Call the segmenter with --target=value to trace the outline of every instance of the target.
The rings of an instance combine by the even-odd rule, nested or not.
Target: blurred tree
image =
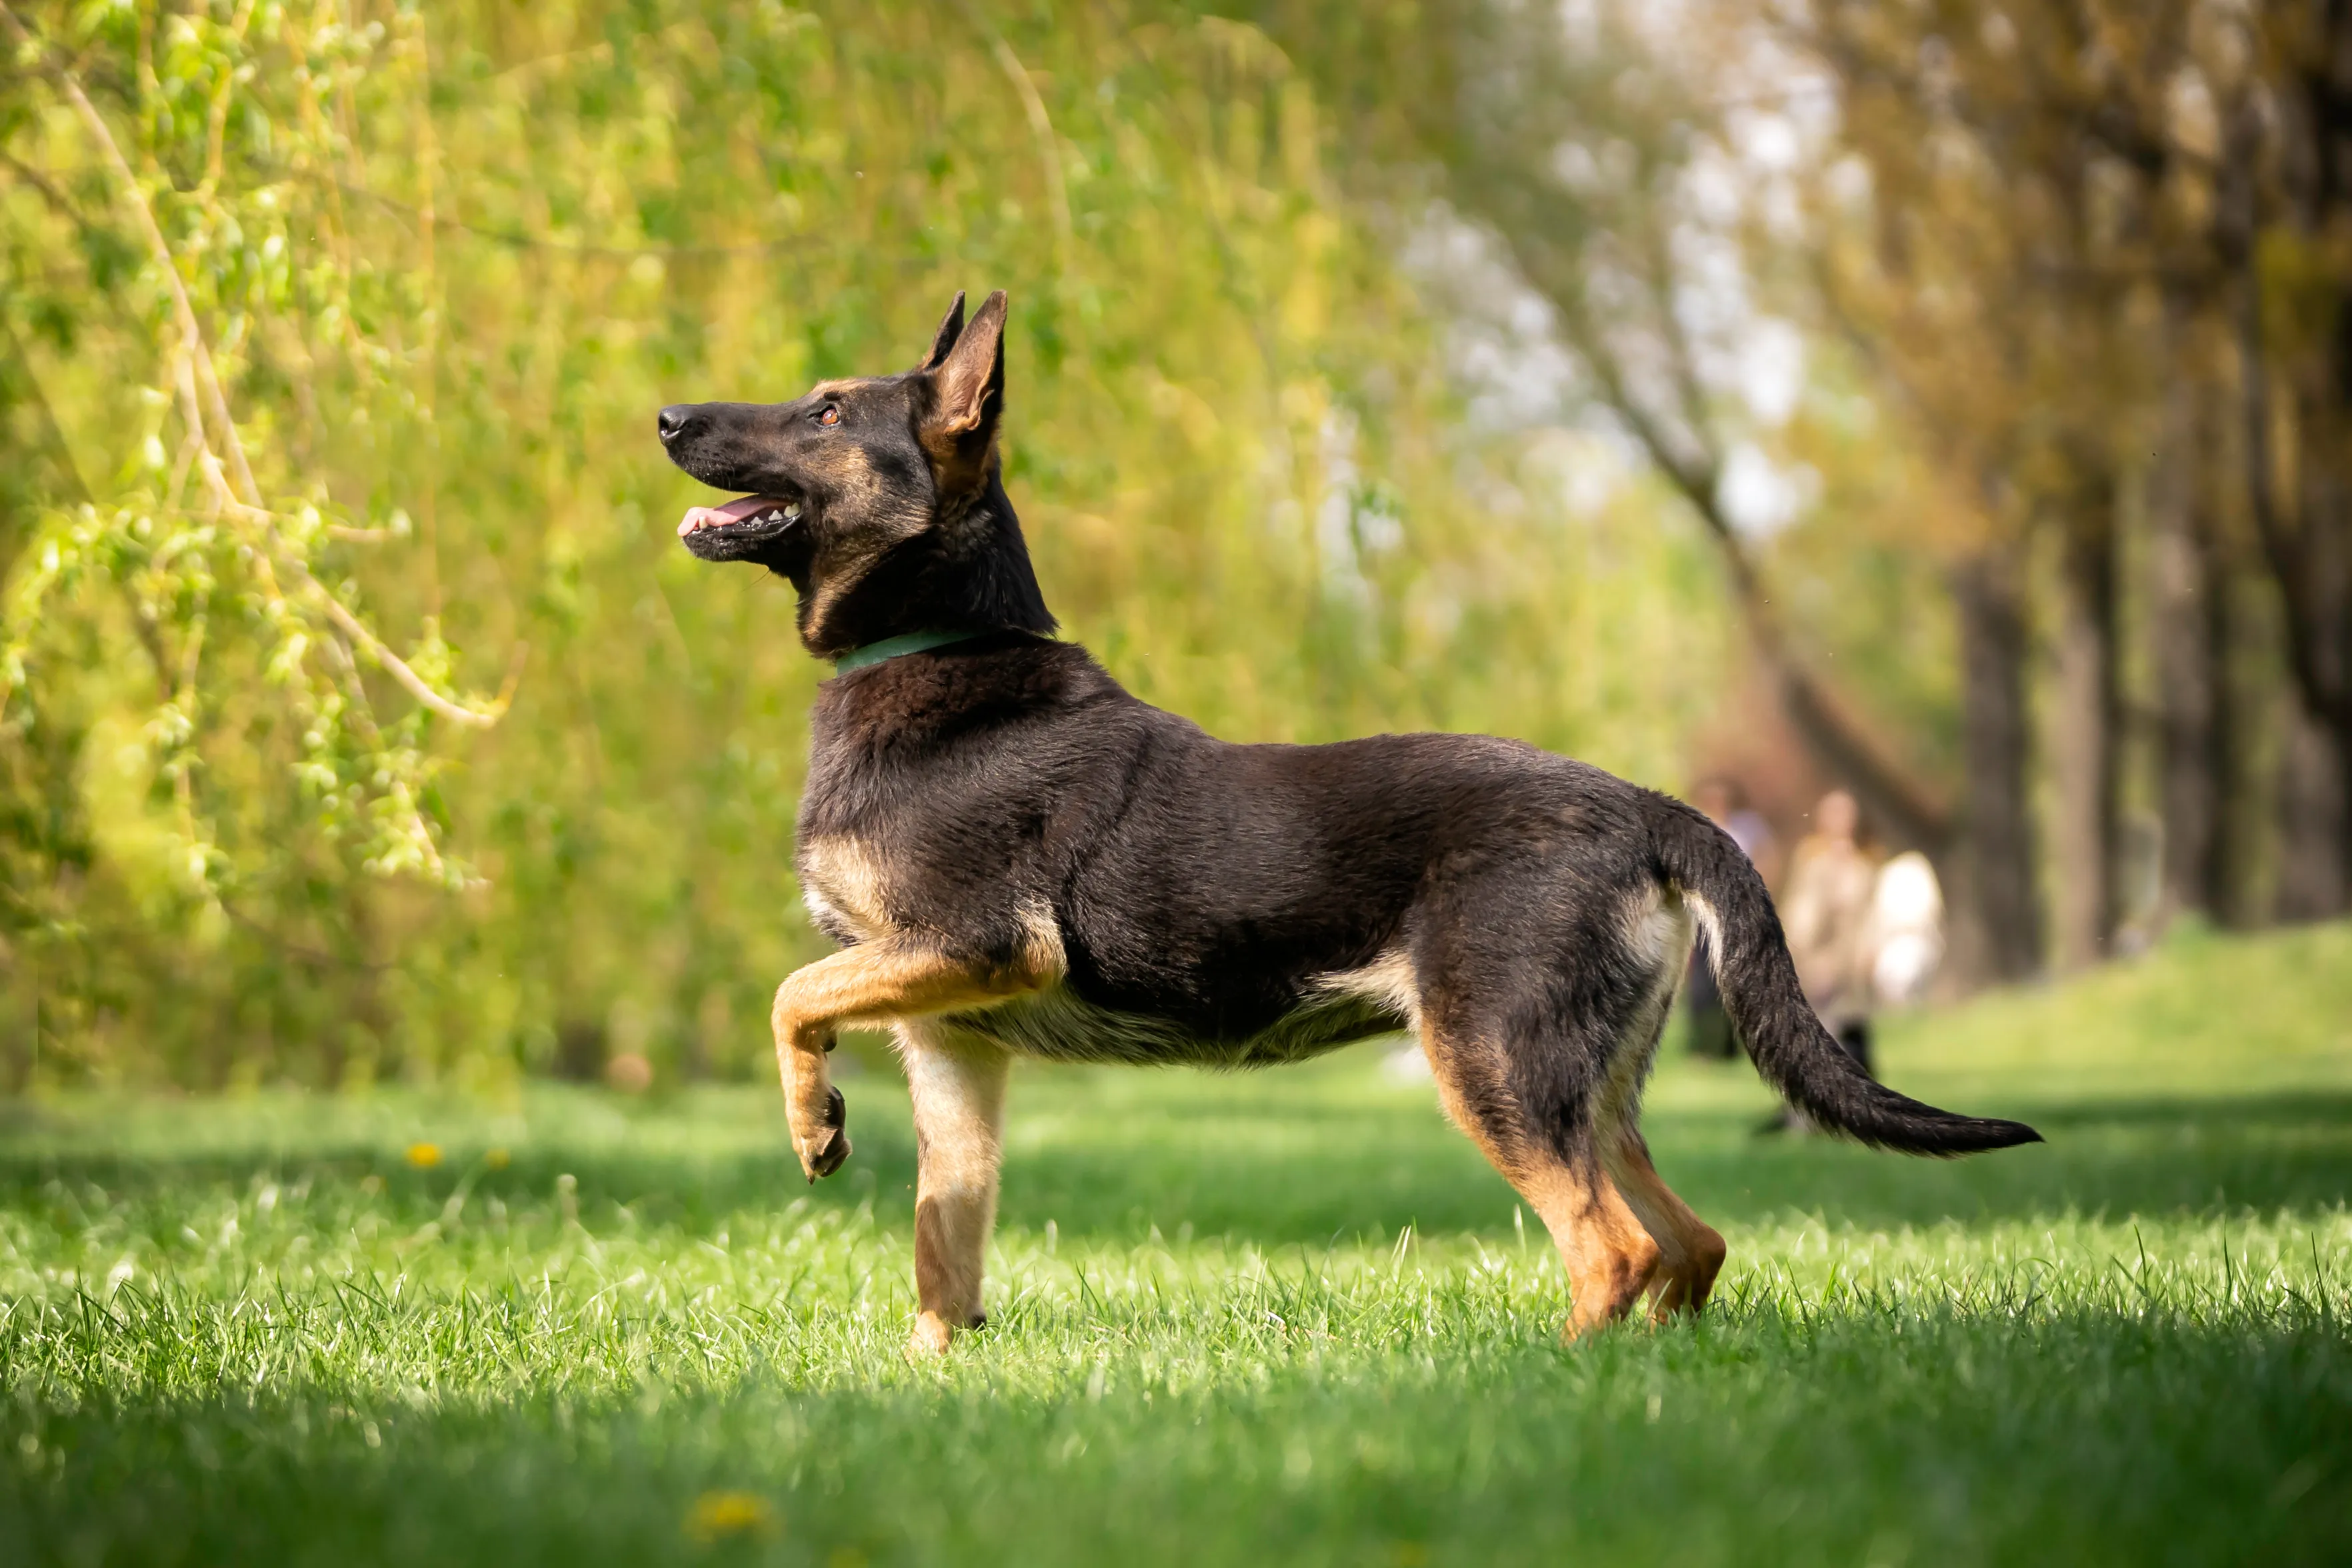
[[[2037,533],[2051,541],[2057,595],[2052,766],[2056,781],[2054,933],[2061,963],[2084,963],[2107,952],[2127,911],[2124,834],[2126,739],[2122,523],[2131,378],[2146,370],[2129,351],[2128,292],[2114,281],[2145,260],[2128,203],[2128,171],[2099,159],[2055,105],[2079,84],[2044,79],[2095,58],[2065,35],[2074,19],[2031,11],[1970,14],[1967,5],[1895,12],[1856,5],[1827,5],[1778,28],[1833,74],[1841,116],[1831,170],[1863,174],[1823,194],[1822,293],[1903,400],[1953,482],[1986,498],[1964,582],[2021,590]],[[2021,824],[2026,773],[2010,771],[2010,821]]]
[[[2346,279],[2343,106],[2352,102],[2352,13],[2334,5],[2229,5],[2186,0],[2153,6],[1967,2],[1908,8],[1823,6],[1800,28],[1846,82],[1848,107],[1881,104],[1885,124],[1848,117],[1874,155],[1881,203],[1899,203],[1920,184],[1895,173],[1908,148],[1948,156],[1955,131],[1977,149],[1977,207],[1996,215],[2030,264],[1972,268],[2003,320],[2039,294],[2054,299],[2065,327],[2106,322],[2111,346],[2063,357],[2038,424],[2078,426],[2056,468],[2093,500],[2072,515],[2114,521],[2109,493],[2126,476],[2145,484],[2161,755],[2159,779],[2169,892],[2178,903],[2242,914],[2247,894],[2231,875],[2252,783],[2236,668],[2242,629],[2231,511],[2243,511],[2283,607],[2283,655],[2294,685],[2279,852],[2281,912],[2307,917],[2345,908],[2347,880],[2347,676],[2352,647],[2352,527],[2343,493],[2344,404],[2352,384],[2340,310]],[[2099,642],[2107,670],[2123,659],[2113,545],[2078,521],[2063,553],[2071,610],[2061,658],[2076,675]],[[2234,443],[2212,428],[2226,405],[2241,409]],[[2100,678],[2098,706],[2119,714],[2115,680]],[[2242,482],[2223,479],[2234,445]],[[2076,629],[2105,616],[2103,637]]]
[[[2086,963],[2179,907],[2252,919],[2251,850],[2274,826],[2282,912],[2342,908],[2346,802],[2339,716],[2347,677],[2341,374],[2339,125],[2352,58],[2341,5],[2172,0],[2154,6],[2002,0],[1763,5],[1528,7],[1471,0],[1391,11],[1273,0],[1252,13],[1302,47],[1386,165],[1381,193],[1414,216],[1430,200],[1484,226],[1548,301],[1591,386],[1717,539],[1755,643],[1812,749],[1902,837],[1936,847],[1983,972],[2023,974],[2044,962],[2033,719],[2038,648],[2049,648],[2050,884],[2060,960]],[[1726,508],[1733,457],[1765,442],[1737,398],[1738,325],[1769,308],[1811,322],[1821,380],[1841,347],[1939,475],[1944,504],[1921,508],[1905,549],[1948,590],[1959,672],[1957,789],[1922,757],[1917,699],[1868,720],[1820,673],[1838,640],[1834,593],[1792,610],[1790,574],[1814,555],[1810,520],[1768,545]],[[2245,576],[2257,544],[2284,606],[2284,659],[2296,689],[2275,813],[2263,799],[2264,616]],[[1824,503],[1811,510],[1851,547],[1874,536],[1869,519]],[[2160,861],[2131,828],[2145,802],[2163,826]],[[1762,141],[1793,145],[1793,181],[1751,152]],[[1804,451],[1819,420],[1800,420],[1776,443],[1783,457]],[[1864,471],[1848,461],[1822,476],[1824,502]],[[1858,595],[1869,579],[1858,560],[1841,574]]]
[[[697,495],[646,434],[647,413],[678,397],[787,395],[815,377],[903,364],[956,288],[1013,289],[1012,477],[1055,607],[1128,682],[1237,738],[1320,739],[1405,724],[1502,731],[1664,784],[1696,725],[1758,665],[1817,759],[1860,791],[1890,837],[1936,852],[1978,974],[2090,957],[2176,907],[2239,918],[2341,909],[2352,874],[2352,498],[2347,498],[2347,6],[1998,0],[1675,7],[1262,0],[1238,19],[1172,0],[903,9],[696,1],[5,0],[0,99],[0,974],[7,1076],[489,1076],[646,1051],[666,1074],[756,1068],[765,992],[818,941],[794,911],[787,859],[812,668],[773,584],[686,560],[665,521]],[[1446,361],[1494,262],[1542,300],[1567,375],[1512,363],[1510,390],[1569,402],[1507,429],[1484,424]],[[2136,822],[2162,821],[2162,906],[2147,897]]]
[[[1979,975],[2030,973],[2042,960],[2029,787],[2024,617],[2013,544],[1988,542],[1985,520],[1932,509],[1929,537],[1885,538],[1893,557],[1923,556],[1950,591],[1965,673],[1956,691],[1958,779],[1918,759],[1937,749],[1921,724],[1936,706],[1913,687],[1893,709],[1869,704],[1826,673],[1845,625],[1870,619],[1885,584],[1864,586],[1856,572],[1826,594],[1796,595],[1782,574],[1807,551],[1780,549],[1735,513],[1733,468],[1775,447],[1792,464],[1809,451],[1830,458],[1822,512],[1841,518],[1842,549],[1885,531],[1834,493],[1840,485],[1867,487],[1870,458],[1828,452],[1825,435],[1843,416],[1811,407],[1779,434],[1751,411],[1738,384],[1759,320],[1775,308],[1806,310],[1816,297],[1812,268],[1790,268],[1787,234],[1752,244],[1775,216],[1735,187],[1743,177],[1723,94],[1742,104],[1759,34],[1736,7],[1700,7],[1664,20],[1631,6],[1528,7],[1465,1],[1344,20],[1311,3],[1269,5],[1265,15],[1285,37],[1315,38],[1315,58],[1403,179],[1391,189],[1436,202],[1484,229],[1552,309],[1554,329],[1590,378],[1585,392],[1633,437],[1714,541],[1768,685],[1826,772],[1853,787],[1885,836],[1928,850],[1954,890],[1962,962]],[[1889,322],[1878,319],[1855,334],[1870,359]],[[1763,62],[1782,76],[1762,96],[1787,89],[1790,60]],[[1894,597],[1909,603],[1925,584],[1906,583]]]
[[[241,88],[266,26],[284,26],[287,48],[331,68],[343,47],[337,26],[247,5],[215,18],[84,8],[37,29],[0,5],[0,31],[16,68],[0,101],[16,189],[5,295],[13,379],[42,414],[29,445],[47,460],[11,500],[13,557],[0,652],[0,710],[13,744],[16,835],[5,867],[18,973],[33,977],[23,1038],[81,1037],[128,974],[95,975],[82,922],[98,907],[152,933],[175,925],[222,940],[233,924],[268,929],[256,909],[320,900],[348,875],[409,876],[455,890],[467,879],[463,864],[445,856],[428,716],[470,728],[493,724],[503,708],[446,694],[452,653],[428,619],[405,657],[389,647],[362,614],[341,541],[370,534],[299,468],[240,394],[267,381],[278,341],[342,334],[360,397],[377,388],[381,350],[354,321],[355,269],[330,255],[298,271],[288,240],[320,216],[286,182],[235,179],[255,147],[295,168],[327,153],[304,79],[273,103]],[[112,426],[111,449],[95,465],[74,455],[75,413]],[[86,899],[86,874],[104,863],[131,872]],[[200,993],[208,977],[182,962],[173,978]],[[391,687],[404,692],[401,718],[378,719]]]
[[[1405,724],[1503,731],[1663,783],[1721,667],[1702,541],[1667,527],[1638,489],[1570,509],[1539,447],[1465,435],[1412,292],[1334,189],[1328,119],[1310,83],[1255,29],[1139,1],[1028,12],[604,0],[423,7],[381,0],[152,0],[92,8],[7,1],[30,40],[0,86],[0,280],[20,370],[6,370],[11,584],[24,673],[6,710],[8,984],[16,1075],[172,1074],[194,1081],[499,1074],[643,1050],[664,1074],[759,1068],[767,993],[821,942],[797,912],[788,850],[814,668],[796,647],[780,584],[693,563],[668,526],[698,489],[662,460],[649,415],[680,397],[792,395],[814,378],[905,364],[955,289],[1008,286],[1015,298],[1010,474],[1055,608],[1134,688],[1238,738],[1320,739]],[[494,731],[464,725],[460,689],[512,694]],[[142,238],[136,189],[175,260]],[[360,630],[306,596],[296,563]],[[234,422],[212,410],[199,344]],[[232,433],[265,500],[240,488]]]
[[[2289,742],[2282,905],[2291,917],[2336,913],[2352,904],[2352,8],[2337,0],[2280,1],[2239,11],[2215,6],[2206,16],[2203,87],[2221,127],[2219,159],[2207,155],[2207,198],[2236,339],[2246,496],[2254,532],[2283,601],[2286,660],[2297,699]]]

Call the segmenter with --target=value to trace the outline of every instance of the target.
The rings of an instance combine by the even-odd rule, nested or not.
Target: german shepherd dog
[[[1946,1156],[2037,1141],[2029,1126],[1955,1115],[1895,1093],[1860,1071],[1807,1007],[1765,885],[1733,842],[1695,809],[1581,763],[1506,740],[1454,734],[1387,735],[1318,746],[1228,743],[1136,699],[1054,627],[1000,474],[1007,296],[998,291],[967,322],[960,294],[919,365],[901,374],[824,382],[791,403],[675,405],[658,414],[658,437],[678,468],[742,499],[688,510],[677,531],[698,558],[757,563],[792,581],[802,645],[839,671],[818,689],[795,863],[809,910],[841,950],[783,980],[772,1016],[793,1146],[810,1181],[835,1173],[850,1153],[844,1102],[826,1064],[842,1026],[888,1026],[910,1082],[919,1165],[916,1218],[917,1349],[945,1351],[957,1329],[981,1325],[983,1255],[995,1211],[1005,1085],[1013,1058],[1240,1067],[1294,1061],[1386,1031],[1415,1032],[1448,1112],[1549,1227],[1571,1287],[1570,1340],[1622,1317],[1646,1294],[1658,1319],[1700,1310],[1725,1258],[1725,1242],[1660,1180],[1637,1127],[1638,1101],[1696,928],[1704,931],[1729,1015],[1763,1076],[1815,1122],[1891,1150]]]

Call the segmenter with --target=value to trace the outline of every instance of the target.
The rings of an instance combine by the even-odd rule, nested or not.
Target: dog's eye
[[[837,405],[827,405],[815,416],[820,426],[837,426],[840,422],[841,415]]]

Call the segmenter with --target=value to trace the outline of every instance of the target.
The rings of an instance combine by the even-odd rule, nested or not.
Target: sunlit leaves
[[[685,559],[667,524],[698,491],[648,438],[651,410],[678,398],[789,396],[820,375],[902,369],[955,289],[1011,289],[1009,479],[1052,605],[1123,680],[1233,738],[1317,740],[1406,726],[1503,730],[1660,781],[1715,658],[1704,561],[1634,486],[1568,516],[1553,472],[1456,439],[1439,335],[1332,187],[1339,137],[1292,62],[1252,29],[1136,0],[1057,10],[568,1],[417,6],[219,2],[42,12],[49,35],[89,52],[89,79],[173,247],[255,463],[258,511],[222,505],[191,426],[170,293],[52,88],[33,78],[0,89],[0,146],[58,174],[95,222],[90,239],[0,174],[0,255],[40,256],[84,345],[68,363],[21,327],[97,497],[47,493],[38,542],[17,552],[10,718],[56,741],[22,784],[62,801],[55,855],[89,860],[86,880],[32,865],[16,885],[166,956],[148,970],[91,963],[140,1040],[179,1071],[215,1027],[283,1073],[436,1072],[551,1060],[558,1031],[613,1031],[660,1065],[747,1069],[762,1059],[765,994],[822,942],[796,913],[788,848],[816,668],[797,647],[782,585]],[[493,736],[465,748],[326,616],[328,595],[437,691],[518,689]],[[78,758],[94,727],[138,734],[168,704],[192,737],[169,756],[141,742],[139,788],[100,796]],[[202,885],[132,867],[149,845],[214,845]]]
[[[398,346],[369,343],[354,327],[351,247],[334,244],[333,190],[285,178],[290,169],[327,170],[352,150],[320,110],[313,89],[321,66],[345,94],[368,79],[378,94],[405,86],[376,28],[355,41],[329,6],[242,5],[184,13],[93,6],[71,17],[102,68],[25,81],[13,92],[71,97],[84,77],[112,85],[106,132],[55,132],[50,153],[92,160],[109,137],[124,148],[136,187],[110,191],[115,214],[152,211],[175,278],[152,248],[115,294],[143,323],[152,380],[135,401],[139,425],[115,466],[129,491],[121,501],[48,514],[21,561],[7,605],[5,671],[18,725],[54,696],[42,662],[61,620],[89,620],[110,663],[141,664],[163,700],[142,731],[188,894],[205,904],[226,896],[284,854],[289,813],[368,871],[462,884],[466,872],[440,854],[417,801],[437,763],[414,721],[384,729],[375,717],[349,627],[339,626],[321,575],[340,507],[280,440],[277,412],[247,391],[316,398],[293,382],[323,353],[345,360],[362,384],[348,392],[364,402],[402,368]],[[428,638],[429,683],[449,679],[451,658],[436,632]],[[198,382],[216,374],[226,406],[204,415]],[[192,304],[201,342],[189,340],[173,284]],[[240,451],[263,494],[241,493]],[[215,771],[207,757],[234,752],[238,766]],[[272,791],[265,776],[275,769],[296,787]]]

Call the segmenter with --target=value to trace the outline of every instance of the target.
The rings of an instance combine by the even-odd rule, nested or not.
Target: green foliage
[[[1239,739],[1310,739],[1421,725],[1505,731],[1664,783],[1722,657],[1704,542],[1639,491],[1570,513],[1543,455],[1471,442],[1451,418],[1437,332],[1334,189],[1335,132],[1303,76],[1258,32],[1133,0],[1055,15],[683,3],[413,5],[213,3],[26,8],[37,63],[72,64],[162,227],[205,351],[195,353],[125,191],[57,76],[28,68],[0,87],[0,317],[5,317],[12,689],[5,736],[9,1074],[68,1079],[493,1079],[557,1059],[560,1037],[648,1053],[666,1072],[733,1071],[762,1060],[766,992],[821,944],[796,911],[788,843],[814,668],[792,641],[787,588],[687,559],[668,524],[698,494],[649,438],[651,411],[681,398],[792,396],[815,378],[908,363],[956,288],[1012,289],[1010,484],[1064,624],[1141,693]],[[226,424],[205,406],[210,363],[255,477],[244,494]]]
[[[912,1142],[896,1081],[850,1080],[858,1154],[834,1183],[802,1187],[772,1092],[710,1089],[641,1102],[532,1084],[502,1106],[404,1092],[203,1102],[79,1097],[18,1110],[0,1171],[0,1548],[11,1561],[689,1561],[727,1554],[781,1563],[1536,1563],[1579,1552],[1690,1563],[2331,1562],[2352,1538],[2352,1363],[2343,1330],[2352,1241],[2341,1196],[2352,1173],[2352,1037],[2326,1030],[2352,927],[2278,939],[2200,942],[2086,982],[1901,1024],[1887,1045],[1896,1083],[2039,1121],[2050,1145],[1948,1163],[1749,1134],[1764,1099],[1748,1071],[1670,1061],[1648,1122],[1662,1170],[1731,1240],[1731,1268],[1706,1322],[1559,1349],[1560,1272],[1503,1184],[1417,1088],[1385,1079],[1372,1053],[1257,1076],[1025,1070],[1015,1083],[990,1326],[940,1365],[909,1363]],[[2178,1047],[2147,1067],[2129,1049],[2157,1017]]]

